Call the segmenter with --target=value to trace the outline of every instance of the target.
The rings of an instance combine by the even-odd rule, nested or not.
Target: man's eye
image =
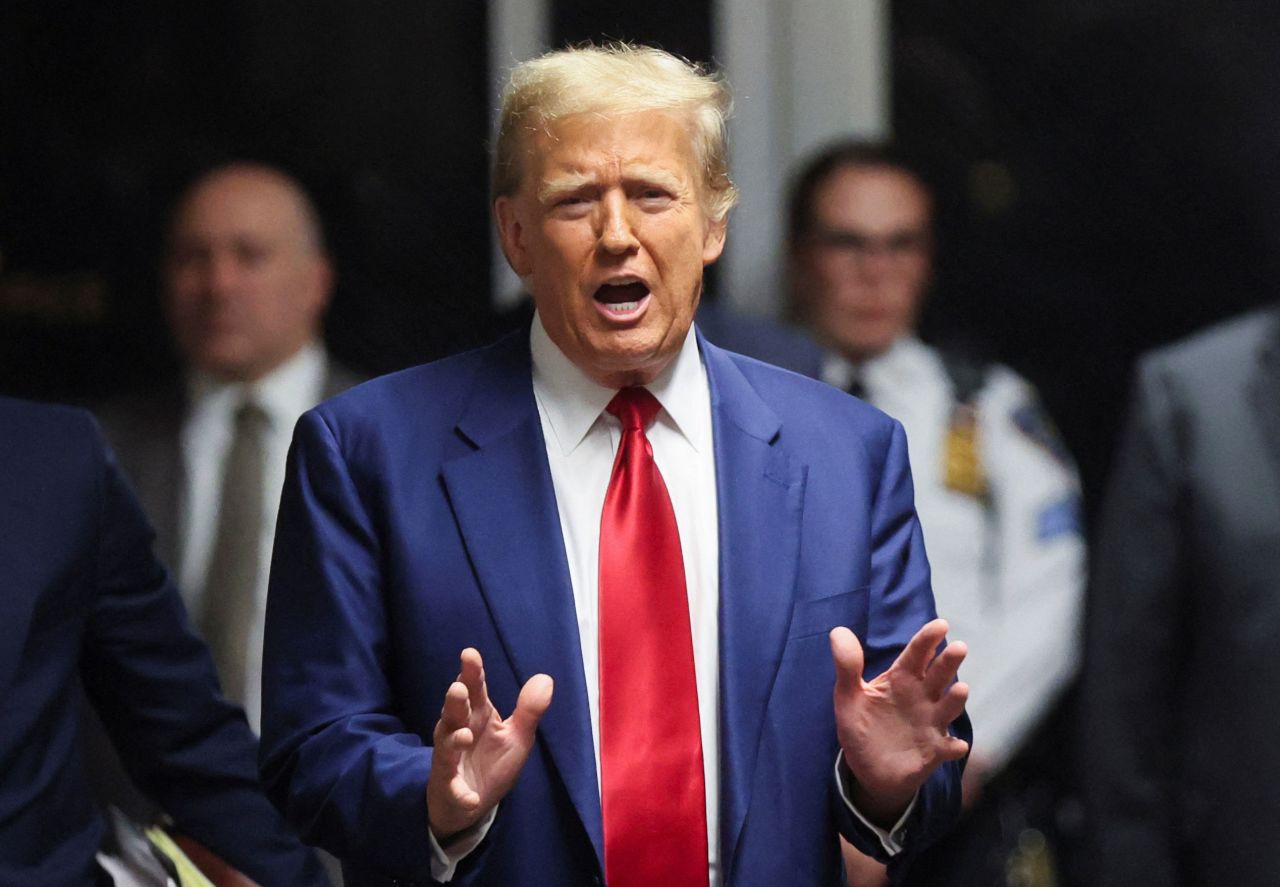
[[[672,195],[668,191],[658,188],[647,188],[640,191],[637,196],[640,201],[648,205],[654,205],[666,203],[673,199]]]
[[[554,209],[569,210],[578,210],[583,208],[589,203],[588,198],[584,195],[576,194],[574,195],[566,195],[555,199],[552,205]]]
[[[267,258],[269,251],[264,247],[257,245],[252,245],[246,244],[237,247],[235,253],[237,260],[243,265],[252,267],[261,264]]]

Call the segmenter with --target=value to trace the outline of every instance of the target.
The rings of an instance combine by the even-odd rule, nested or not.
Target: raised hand
[[[481,655],[472,647],[461,652],[459,677],[447,690],[440,718],[435,727],[432,765],[427,787],[429,827],[442,847],[454,836],[480,821],[511,789],[533,745],[537,724],[551,702],[554,681],[546,674],[536,674],[522,688],[511,716],[504,720],[489,700]]]
[[[863,680],[864,652],[855,635],[845,627],[834,628],[829,637],[837,671],[834,698],[837,732],[844,758],[855,779],[853,803],[874,822],[887,825],[897,820],[928,777],[942,763],[963,757],[968,752],[968,743],[949,734],[947,726],[961,714],[968,695],[968,685],[955,682],[957,671],[968,650],[962,642],[953,642],[934,656],[948,629],[946,621],[937,618],[920,629],[890,668],[869,682]]]

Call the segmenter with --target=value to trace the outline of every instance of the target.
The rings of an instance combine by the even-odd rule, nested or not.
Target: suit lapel
[[[756,757],[767,704],[781,659],[795,592],[805,471],[779,443],[781,424],[771,409],[763,402],[730,358],[704,341],[700,342],[711,388],[718,497],[720,548],[720,791],[722,868],[728,881],[749,802]]]
[[[558,512],[533,392],[526,333],[494,348],[492,360],[479,372],[471,401],[458,430],[476,449],[445,464],[443,472],[448,495],[489,610],[520,683],[542,671],[555,680],[554,699],[538,730],[603,865],[602,825],[589,712],[576,615]]]
[[[1272,322],[1264,345],[1259,355],[1258,365],[1250,386],[1249,394],[1258,423],[1274,467],[1280,472],[1280,311],[1272,314]]]

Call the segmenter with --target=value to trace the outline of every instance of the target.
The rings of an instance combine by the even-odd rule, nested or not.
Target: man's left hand
[[[951,643],[935,655],[949,628],[944,620],[936,619],[921,627],[889,669],[868,682],[863,680],[864,654],[858,639],[848,628],[838,627],[829,634],[836,671],[834,698],[837,733],[846,763],[855,779],[852,802],[870,821],[887,828],[897,821],[931,773],[944,762],[960,759],[968,752],[968,743],[948,733],[948,725],[962,714],[969,686],[954,679],[968,649],[960,642]]]

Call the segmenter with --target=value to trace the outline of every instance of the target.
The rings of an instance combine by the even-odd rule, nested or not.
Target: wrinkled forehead
[[[656,176],[685,183],[698,181],[696,147],[688,115],[669,110],[645,110],[624,113],[584,112],[568,115],[526,131],[520,151],[522,163],[521,187],[544,188],[551,179],[592,178],[610,170]]]

